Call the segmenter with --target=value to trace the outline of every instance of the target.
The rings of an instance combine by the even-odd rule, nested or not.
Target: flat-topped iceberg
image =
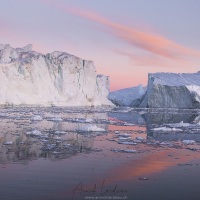
[[[140,102],[140,107],[159,108],[200,108],[200,72],[195,73],[159,73],[149,74],[148,78],[148,82],[147,91],[141,103]]]
[[[48,106],[52,105],[71,106],[90,106],[113,105],[107,98],[109,91],[109,78],[106,76],[96,74],[95,66],[92,61],[83,60],[77,57],[64,52],[56,51],[45,55],[32,50],[32,45],[28,45],[23,48],[13,48],[9,45],[0,44],[0,79],[1,83],[0,96],[0,104],[29,105],[41,105]]]

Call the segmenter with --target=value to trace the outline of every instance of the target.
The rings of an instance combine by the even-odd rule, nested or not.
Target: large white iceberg
[[[47,106],[51,105],[74,106],[89,106],[112,105],[112,104],[107,98],[109,91],[109,78],[106,76],[96,74],[95,67],[92,61],[83,60],[67,53],[56,51],[45,55],[32,50],[32,45],[28,45],[23,48],[13,48],[7,44],[6,45],[0,44],[0,79],[1,83],[0,94],[0,104],[29,105],[42,105]]]
[[[200,72],[196,72],[198,73],[159,73],[149,74],[148,78],[148,82],[147,91],[140,105],[140,107],[160,108],[200,108]]]
[[[146,90],[146,88],[141,85],[139,85],[135,87],[127,88],[123,89],[112,92],[110,92],[109,97],[108,95],[109,100],[113,102],[115,105],[122,106],[136,106],[140,103],[141,99],[144,94]]]

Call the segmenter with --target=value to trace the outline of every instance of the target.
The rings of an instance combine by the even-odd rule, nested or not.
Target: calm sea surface
[[[0,108],[0,199],[5,200],[52,200],[85,199],[118,199],[141,200],[191,200],[200,199],[200,110],[157,110],[125,108],[63,108],[59,107],[45,108],[16,108]]]

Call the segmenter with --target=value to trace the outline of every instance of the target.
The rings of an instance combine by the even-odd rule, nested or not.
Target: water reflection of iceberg
[[[199,126],[198,121],[199,117],[198,114],[184,113],[179,112],[173,113],[169,113],[162,112],[158,113],[147,113],[143,115],[144,118],[146,122],[147,134],[149,138],[152,138],[156,140],[163,141],[174,141],[191,140],[195,140],[196,142],[200,142],[200,124]]]
[[[1,109],[0,124],[0,163],[17,162],[27,163],[28,161],[42,157],[52,159],[50,160],[62,159],[74,156],[81,152],[86,153],[91,152],[94,141],[94,136],[99,132],[78,132],[77,130],[81,127],[85,127],[89,125],[88,122],[92,122],[92,118],[100,118],[107,119],[107,114],[103,112],[102,113],[84,112],[77,113],[67,112],[60,108],[58,108],[59,114],[55,108],[8,108],[6,109]],[[97,130],[107,130],[107,125],[101,124],[95,124],[93,123],[91,127],[96,127]],[[82,121],[70,122],[66,119],[78,118],[86,119],[86,124]],[[34,115],[42,116],[42,120],[32,120]],[[47,119],[59,118],[63,120],[49,120]]]

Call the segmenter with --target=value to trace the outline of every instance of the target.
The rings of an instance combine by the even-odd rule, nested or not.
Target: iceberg
[[[118,106],[135,106],[139,105],[142,97],[145,93],[146,89],[147,88],[143,87],[141,84],[135,87],[127,88],[115,91],[109,93],[108,98],[112,103]]]
[[[56,51],[45,55],[32,50],[32,45],[28,45],[23,48],[14,48],[7,44],[0,44],[0,78],[1,82],[0,97],[0,105],[23,105],[62,106],[92,106],[113,105],[107,98],[109,91],[109,77],[101,75],[97,75],[93,61],[84,60],[64,52]]]
[[[142,102],[140,103],[139,107],[160,108],[182,108],[180,109],[189,108],[200,108],[200,71],[196,73],[157,73],[151,74],[151,72],[148,76],[148,84],[146,93],[143,98]]]

